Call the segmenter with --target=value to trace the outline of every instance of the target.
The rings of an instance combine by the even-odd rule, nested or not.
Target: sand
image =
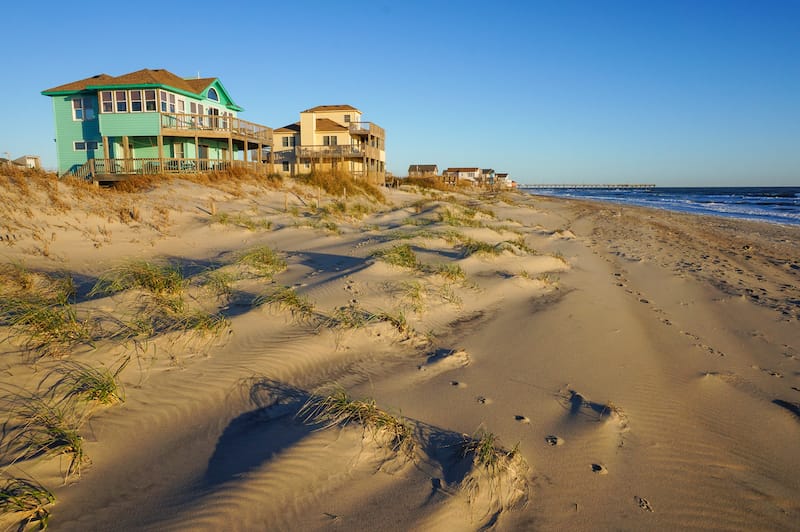
[[[73,362],[114,369],[128,356],[131,360],[119,374],[125,402],[92,408],[80,428],[87,458],[79,474],[64,476],[70,454],[15,460],[5,449],[5,476],[35,479],[55,494],[49,523],[53,530],[526,530],[798,529],[800,514],[800,228],[508,193],[488,195],[389,189],[384,204],[348,197],[349,215],[336,212],[333,197],[300,187],[210,186],[178,180],[146,192],[105,194],[82,188],[4,185],[0,258],[36,273],[70,272],[79,290],[75,307],[81,316],[129,318],[144,295],[134,289],[108,296],[87,296],[97,279],[132,259],[178,263],[192,280],[215,268],[236,276],[230,301],[193,284],[187,291],[186,302],[230,319],[222,333],[205,337],[182,331],[154,335],[139,343],[100,338],[91,345],[77,343],[55,358],[24,344],[20,329],[2,326],[0,383],[8,398],[45,392],[48,372]],[[337,391],[365,400],[407,422],[417,447],[410,455],[395,451],[385,437],[356,423],[330,426],[309,423],[298,413],[306,403]],[[287,267],[270,279],[232,266],[241,251],[265,245],[282,255]],[[290,286],[314,306],[308,317],[275,304],[253,305],[253,297]],[[494,469],[475,463],[464,443],[491,433],[501,460]],[[407,243],[424,268],[390,265],[373,253]],[[344,326],[336,309],[364,311],[371,319],[355,329]],[[467,238],[496,245],[498,254],[466,253]],[[437,264],[461,267],[463,280],[433,272]],[[12,527],[23,514],[11,513],[1,523]],[[318,196],[327,214],[315,209]]]

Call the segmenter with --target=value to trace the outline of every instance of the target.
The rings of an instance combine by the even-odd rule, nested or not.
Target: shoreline
[[[715,211],[709,208],[709,212],[694,212],[691,207],[676,208],[669,205],[641,205],[622,199],[612,198],[599,198],[575,196],[564,196],[557,194],[543,194],[535,192],[522,191],[538,197],[551,197],[555,198],[594,201],[624,206],[649,208],[671,212],[704,216],[709,216],[743,221],[760,222],[789,227],[800,227],[800,218],[792,222],[785,219],[770,219],[776,216],[774,213],[766,212],[760,214],[754,213],[739,213],[727,211]],[[658,187],[659,190],[682,191],[706,191],[718,189],[722,191],[745,190],[783,190],[788,189],[794,191],[793,198],[800,193],[800,187],[794,186],[784,187]],[[614,193],[617,190],[609,190]]]
[[[226,317],[223,334],[201,337],[175,328],[134,343],[98,337],[93,346],[76,343],[65,358],[43,357],[27,350],[18,330],[4,324],[0,355],[3,389],[36,393],[49,371],[72,362],[115,369],[125,355],[132,361],[119,372],[125,402],[91,407],[91,422],[80,427],[87,457],[80,475],[63,480],[65,456],[17,461],[5,472],[37,479],[55,494],[50,525],[55,530],[381,529],[390,530],[566,529],[791,528],[800,520],[800,465],[794,452],[800,428],[800,228],[586,200],[511,193],[492,198],[414,189],[386,190],[387,203],[324,195],[318,209],[314,189],[270,189],[249,183],[219,188],[177,180],[143,193],[108,195],[58,187],[58,197],[45,187],[25,193],[5,186],[2,264],[22,264],[35,275],[72,272],[78,289],[77,316],[147,317],[143,290],[88,297],[90,287],[127,259],[179,263],[186,278],[184,304]],[[404,422],[416,447],[407,456],[381,432],[353,422],[343,426],[308,423],[301,406],[338,392],[373,403],[384,418]],[[268,275],[240,262],[247,251],[267,246],[279,257]],[[498,468],[482,466],[471,445],[490,434]],[[228,300],[208,292],[207,274],[230,283]],[[282,287],[306,300],[312,310],[276,299]],[[3,524],[16,523],[14,514],[0,517]]]

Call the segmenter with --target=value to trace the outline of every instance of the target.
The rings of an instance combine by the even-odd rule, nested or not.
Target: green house
[[[239,119],[237,115],[243,109],[235,104],[218,78],[185,79],[163,69],[144,69],[116,77],[102,74],[45,90],[41,93],[52,98],[55,126],[59,175],[69,174],[98,181],[123,179],[134,174],[176,172],[201,172],[243,166],[258,172],[267,172],[272,142],[272,130],[268,127]]]

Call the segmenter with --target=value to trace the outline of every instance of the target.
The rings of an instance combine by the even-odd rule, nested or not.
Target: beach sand
[[[111,330],[113,320],[131,322],[148,310],[142,289],[88,297],[96,282],[132,260],[179,264],[190,282],[183,297],[187,307],[222,313],[228,321],[214,336],[173,329],[123,340],[102,335],[47,356],[18,327],[3,326],[0,359],[8,422],[3,446],[5,477],[35,479],[55,495],[49,523],[53,530],[257,530],[552,530],[799,529],[800,497],[800,228],[513,193],[490,195],[387,188],[385,204],[349,196],[346,208],[332,197],[304,187],[210,186],[178,179],[145,192],[125,193],[41,183],[24,190],[7,179],[3,190],[0,252],[8,286],[11,270],[42,276],[68,272],[77,286],[76,313]],[[15,459],[13,409],[33,397],[46,397],[55,372],[74,363],[114,369],[130,358],[119,374],[125,402],[92,408],[78,424],[86,459],[79,474],[65,475],[72,454]],[[400,449],[382,430],[359,424],[311,423],[301,409],[341,390],[405,422],[415,447]],[[270,277],[236,262],[244,251],[267,245],[285,260],[286,268]],[[255,299],[276,294],[290,286],[312,309]],[[417,265],[400,267],[379,253],[407,244]],[[232,292],[225,295],[200,285],[210,271],[225,272]],[[481,463],[472,450],[482,437],[496,462]],[[20,522],[21,512],[3,516],[6,527]]]

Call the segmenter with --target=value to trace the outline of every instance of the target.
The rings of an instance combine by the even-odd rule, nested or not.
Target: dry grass
[[[329,194],[340,197],[346,194],[349,196],[366,196],[382,203],[385,202],[385,197],[379,188],[364,181],[355,179],[348,172],[339,171],[335,172],[316,172],[297,176],[296,180],[301,183],[320,188]]]
[[[399,453],[407,458],[413,458],[417,447],[413,428],[408,421],[377,407],[375,401],[371,399],[356,400],[349,397],[342,388],[326,396],[312,396],[296,415],[307,423],[321,425],[320,429],[325,429],[335,426],[345,426],[352,423],[361,425],[379,445],[386,444],[393,451]]]

